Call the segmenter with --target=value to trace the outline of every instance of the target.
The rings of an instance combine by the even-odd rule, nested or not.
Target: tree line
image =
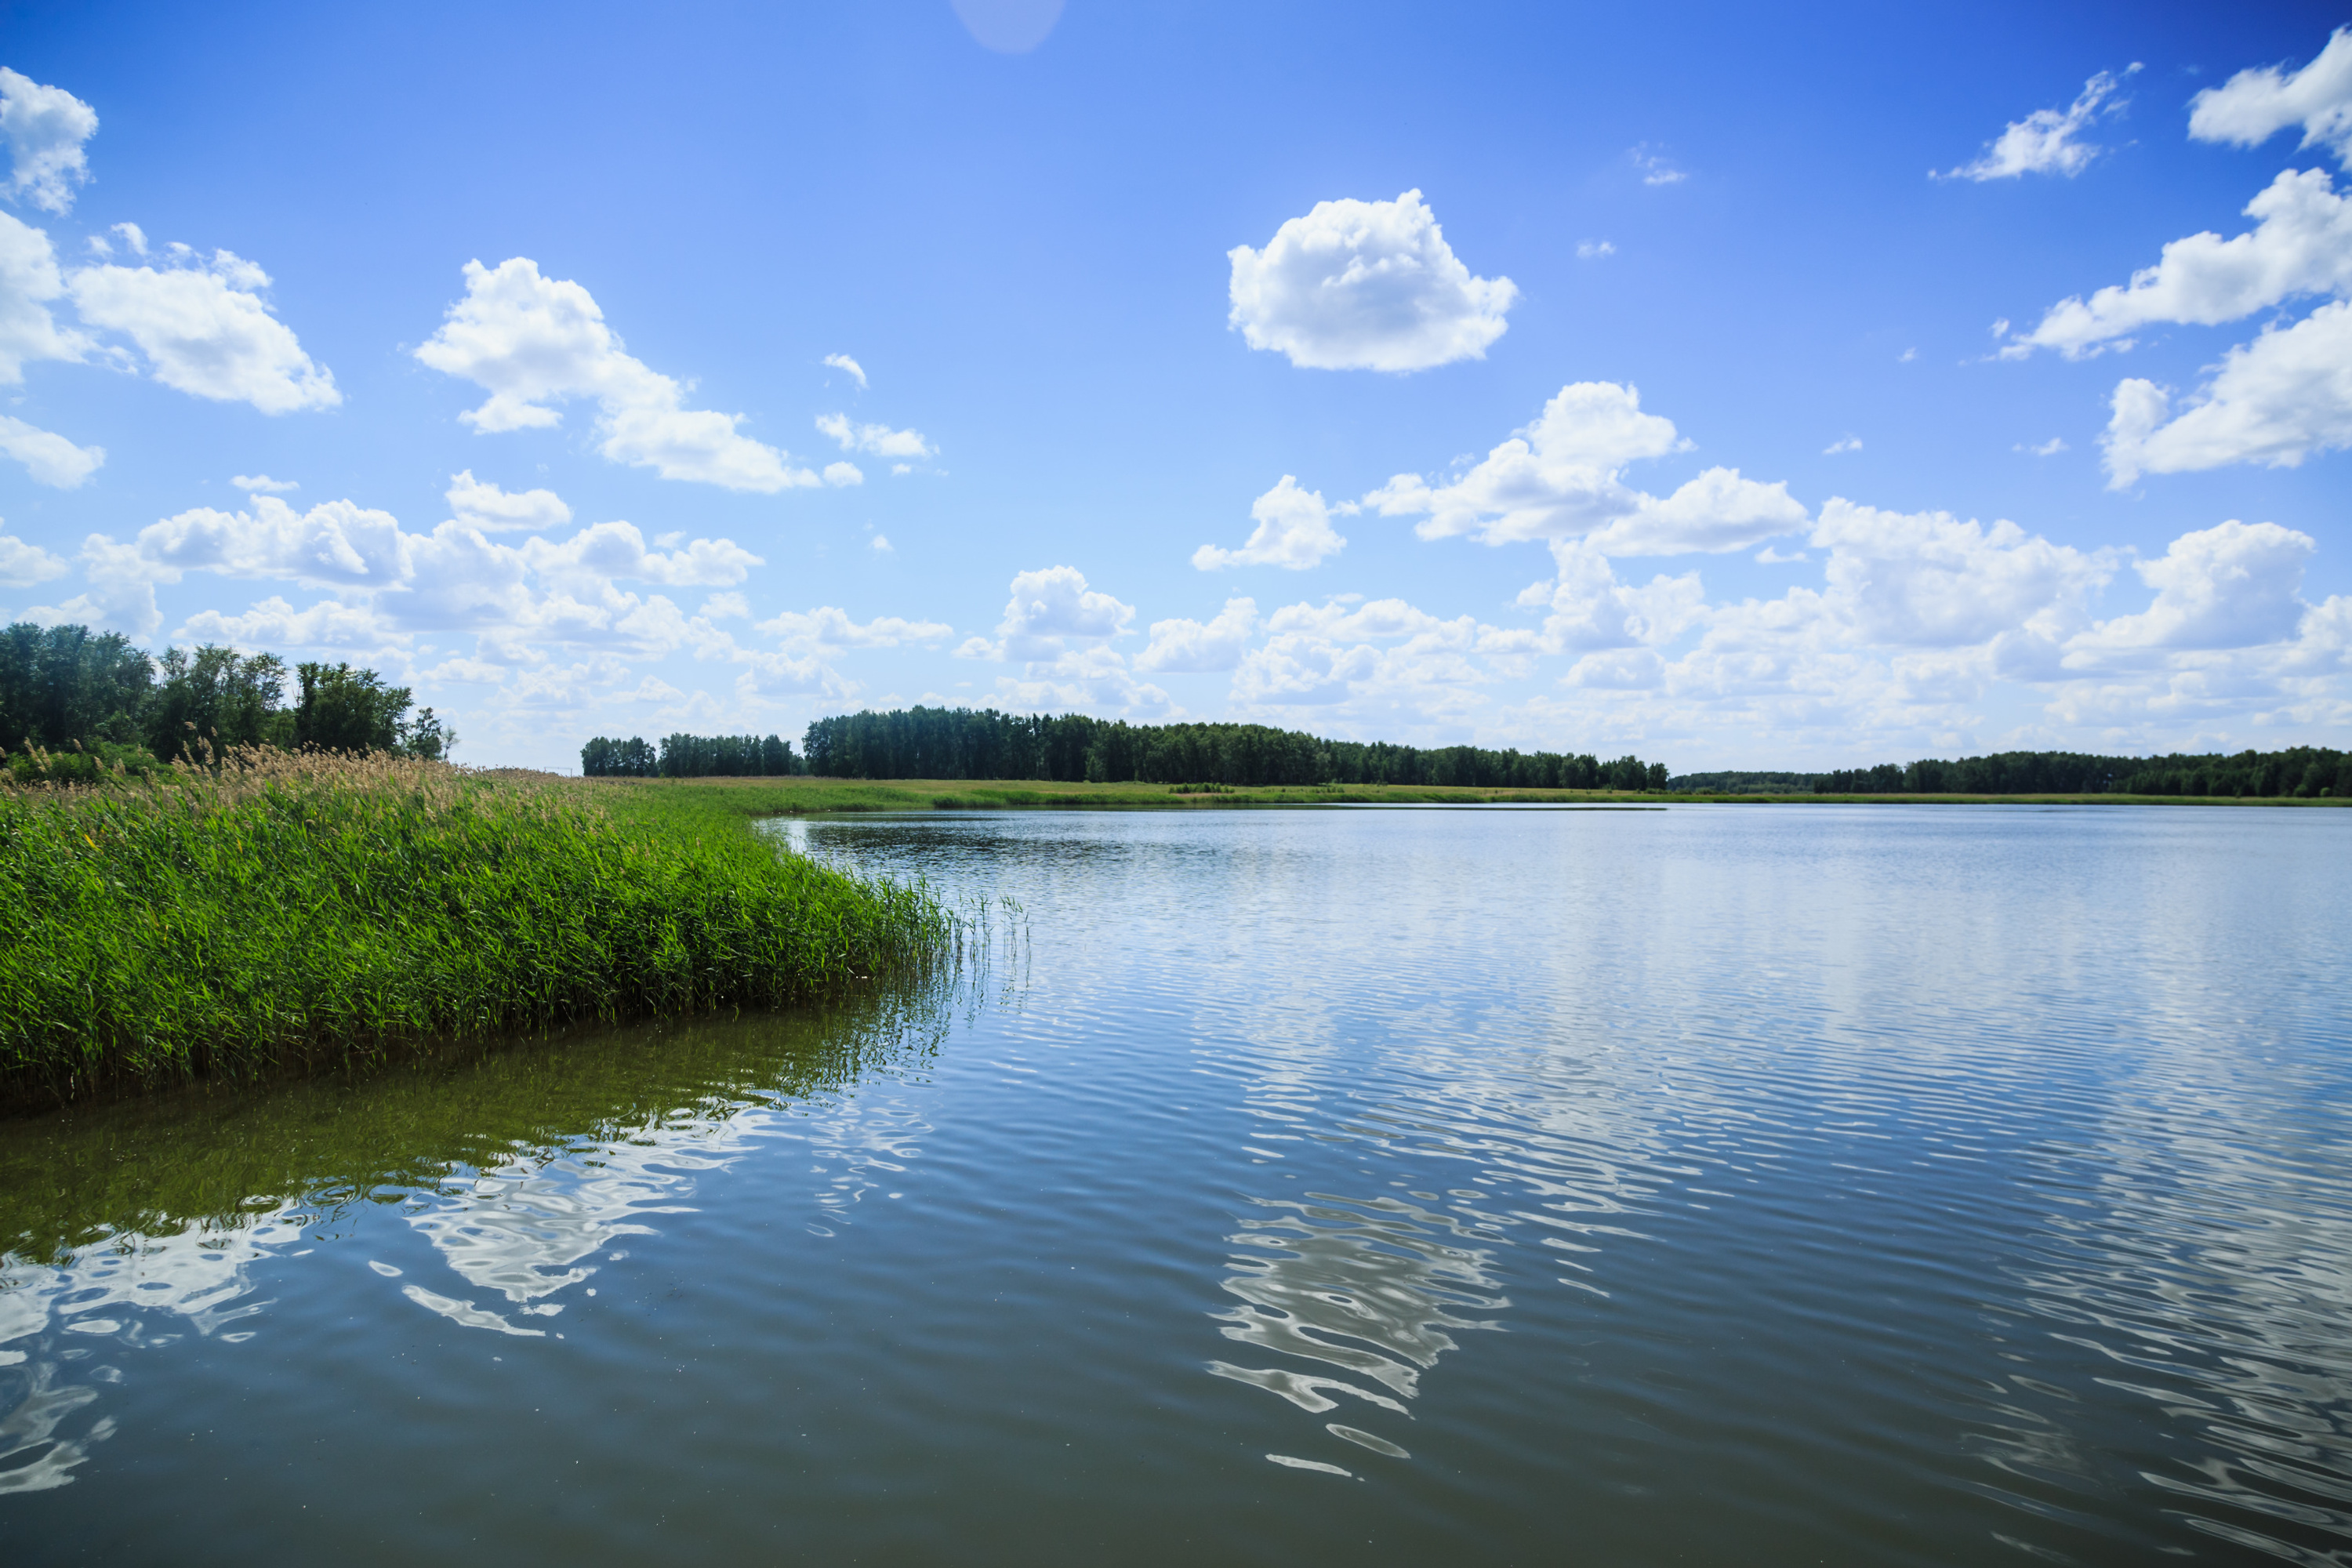
[[[246,656],[213,644],[150,656],[120,633],[99,633],[84,626],[17,623],[0,632],[0,752],[77,752],[110,764],[177,760],[197,750],[256,744],[352,752],[383,752],[445,759],[457,737],[427,706],[414,712],[412,689],[392,685],[375,670],[307,661],[290,667],[272,654]]]
[[[2014,752],[1948,761],[1933,759],[1817,774],[1811,782],[1815,794],[2104,794],[2217,797],[2352,797],[2352,754],[2325,748],[2296,747],[2273,752],[2217,753],[2137,758],[2053,752]]]
[[[987,710],[919,707],[822,718],[807,726],[803,747],[808,773],[835,777],[1039,780],[1056,782],[1213,784],[1244,786],[1342,784],[1455,785],[1559,789],[1664,789],[1668,770],[1630,755],[1607,763],[1591,754],[1347,742],[1252,723],[1132,724],[1076,714],[1022,715]]]
[[[593,738],[582,748],[583,775],[634,777],[764,776],[797,774],[807,771],[789,742],[773,734],[761,738],[751,735],[705,737],[677,733],[665,737],[657,749],[642,739]]]

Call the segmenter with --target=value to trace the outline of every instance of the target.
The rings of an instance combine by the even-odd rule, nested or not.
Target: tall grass
[[[951,937],[952,919],[924,889],[851,876],[782,852],[714,814],[666,814],[656,800],[625,803],[547,776],[483,774],[423,760],[236,752],[216,768],[180,767],[85,787],[0,788],[0,1095],[65,1099],[109,1082],[261,1069],[289,1059],[366,1056],[400,1042],[485,1036],[568,1022],[785,1003],[931,962]]]

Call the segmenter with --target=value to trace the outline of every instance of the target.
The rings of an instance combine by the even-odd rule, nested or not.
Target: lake
[[[1826,805],[937,814],[770,825],[797,847],[990,906],[985,948],[953,977],[803,1014],[603,1030],[242,1090],[212,1088],[0,1126],[0,1532],[11,1560],[499,1561],[1808,1563],[2344,1562],[2352,1546],[2352,816],[2334,810]]]

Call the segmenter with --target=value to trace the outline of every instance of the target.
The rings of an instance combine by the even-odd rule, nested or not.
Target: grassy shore
[[[415,760],[329,758],[257,751],[215,773],[186,767],[91,788],[0,790],[0,1100],[65,1100],[104,1087],[368,1056],[404,1042],[475,1037],[593,1018],[677,1015],[793,1001],[930,962],[951,935],[951,919],[925,891],[830,870],[753,838],[735,811],[690,792],[612,792],[544,775],[486,774]]]
[[[1445,786],[1245,786],[954,780],[864,781],[801,776],[709,777],[680,780],[603,778],[583,782],[619,797],[673,800],[666,809],[719,816],[758,817],[847,812],[993,809],[1010,807],[1205,809],[1274,805],[1455,805],[1494,803],[1655,804],[1686,797],[1637,792],[1479,789]]]
[[[669,814],[680,821],[880,811],[895,812],[1017,807],[1163,809],[1210,809],[1242,806],[1554,805],[1633,806],[1698,803],[1748,805],[2051,804],[2332,806],[2352,803],[2330,798],[2249,798],[2101,795],[1777,795],[1614,791],[1532,790],[1494,787],[1349,785],[1267,787],[946,780],[863,781],[802,776],[644,779],[602,778],[582,782],[616,802]]]

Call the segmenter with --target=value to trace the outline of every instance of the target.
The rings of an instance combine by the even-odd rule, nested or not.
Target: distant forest
[[[1133,725],[1077,715],[1034,716],[970,709],[918,708],[820,719],[807,727],[799,758],[778,738],[669,736],[656,751],[641,739],[596,738],[583,748],[583,773],[595,775],[660,776],[804,773],[834,777],[1033,780],[1060,782],[1220,784],[1243,786],[1386,784],[1552,788],[1665,789],[1667,770],[1629,755],[1609,763],[1591,755],[1487,750],[1467,746],[1428,749],[1329,740],[1301,732],[1243,724]]]
[[[599,736],[583,746],[582,763],[583,775],[635,777],[762,776],[798,774],[807,771],[789,742],[772,733],[763,739],[753,735],[703,737],[679,733],[665,737],[657,749],[641,738],[614,739]]]
[[[2051,752],[2014,752],[1952,761],[1931,760],[1814,774],[1811,789],[1822,794],[2041,794],[2078,793],[2217,797],[2352,797],[2352,754],[2323,748],[2293,748],[2279,752],[2130,758]]]
[[[1757,794],[1772,795],[1814,793],[1817,774],[1808,773],[1719,771],[1674,776],[1668,787],[1676,792],[1719,794]]]
[[[1077,715],[1017,715],[993,710],[920,708],[823,718],[808,725],[799,755],[780,737],[670,735],[659,743],[598,737],[583,748],[583,771],[592,776],[816,775],[864,779],[984,779],[1118,783],[1219,784],[1245,786],[1379,784],[1517,788],[1650,790],[1715,794],[2126,794],[2221,797],[2352,797],[2352,754],[2325,749],[2147,758],[2020,752],[1823,773],[1724,771],[1677,775],[1630,755],[1607,763],[1591,754],[1346,742],[1256,725],[1222,723],[1135,725]]]
[[[21,776],[39,771],[29,756],[34,748],[136,768],[178,758],[202,744],[214,751],[244,743],[445,758],[457,738],[427,707],[411,714],[412,689],[390,685],[377,672],[343,664],[301,663],[290,668],[273,655],[241,656],[233,649],[208,645],[152,657],[119,633],[97,633],[83,626],[17,623],[0,632],[0,753],[16,752],[8,765]]]

